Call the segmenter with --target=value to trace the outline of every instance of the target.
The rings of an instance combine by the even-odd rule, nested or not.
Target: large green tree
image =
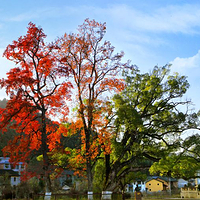
[[[175,148],[173,152],[171,152],[165,156],[157,162],[156,162],[151,166],[150,171],[152,174],[169,175],[175,178],[182,178],[186,180],[188,180],[192,178],[200,178],[199,169],[200,171],[200,144],[200,139],[199,130],[197,129],[195,130],[187,130],[193,133],[191,134],[193,135],[186,137],[188,138],[182,139],[180,136],[180,141],[179,145]]]
[[[178,73],[170,74],[170,66],[168,65],[163,67],[154,67],[151,72],[142,74],[136,67],[124,72],[124,76],[126,80],[126,87],[121,94],[115,95],[113,99],[115,104],[116,116],[115,124],[116,128],[115,132],[117,137],[113,138],[112,147],[112,153],[109,160],[107,160],[106,169],[105,184],[104,189],[109,190],[113,190],[119,186],[121,180],[129,173],[148,169],[152,164],[152,162],[158,161],[174,149],[179,143],[177,136],[191,124],[188,120],[192,119],[188,115],[187,107],[191,102],[183,99],[183,97],[189,86],[189,84],[185,76],[180,76]]]

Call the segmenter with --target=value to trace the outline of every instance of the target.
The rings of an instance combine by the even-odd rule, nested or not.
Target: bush
[[[125,200],[126,199],[130,199],[131,198],[131,194],[129,193],[124,193]]]
[[[3,189],[2,194],[3,199],[12,199],[14,196],[13,191],[11,186],[7,186]]]

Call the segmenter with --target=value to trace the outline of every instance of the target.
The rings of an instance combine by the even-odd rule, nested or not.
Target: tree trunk
[[[110,178],[109,179],[105,184],[104,188],[102,189],[105,191],[115,191],[115,190],[118,186],[118,184],[114,179]]]
[[[86,163],[87,171],[88,187],[88,191],[93,191],[93,183],[92,168],[91,160],[90,149],[90,137],[91,135],[90,130],[89,130],[85,128],[86,142]]]
[[[125,196],[124,189],[122,191],[122,200],[125,200]]]
[[[115,166],[111,166],[113,167],[111,169],[110,162],[110,155],[105,155],[105,161],[106,173],[106,177],[103,190],[106,191],[113,191],[117,188],[119,183],[118,182],[116,179],[117,178],[118,166],[115,162]]]
[[[87,172],[88,186],[88,191],[93,191],[93,181],[92,170],[91,161],[89,157],[87,160]]]
[[[106,155],[105,154],[105,159],[106,173],[106,184],[108,182],[110,173],[110,154]]]
[[[49,170],[49,160],[47,152],[48,153],[47,137],[46,126],[45,111],[43,111],[42,114],[42,146],[43,162],[44,177],[45,183],[45,192],[51,192],[51,184]]]

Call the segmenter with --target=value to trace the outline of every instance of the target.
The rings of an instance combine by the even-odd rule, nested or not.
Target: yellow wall
[[[149,181],[148,181],[145,185],[148,190],[148,191],[153,192],[162,191],[163,189],[163,183],[154,179]]]

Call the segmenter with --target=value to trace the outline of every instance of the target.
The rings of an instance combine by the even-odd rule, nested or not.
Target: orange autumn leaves
[[[16,63],[16,67],[12,68],[7,74],[7,78],[0,80],[0,84],[1,88],[5,88],[7,94],[10,98],[5,109],[1,110],[0,128],[4,131],[6,131],[7,126],[13,129],[15,129],[18,134],[12,142],[11,140],[7,147],[4,148],[4,153],[9,156],[14,160],[23,158],[25,161],[29,156],[33,150],[40,150],[42,143],[48,146],[50,152],[56,145],[60,139],[56,132],[59,123],[50,120],[50,118],[59,116],[57,114],[66,116],[69,111],[64,102],[70,99],[70,91],[72,87],[71,83],[68,81],[62,82],[59,80],[58,63],[55,53],[56,47],[54,43],[47,44],[43,41],[46,36],[41,28],[36,27],[34,23],[29,23],[27,34],[24,36],[19,38],[6,48],[4,55],[7,59]]]
[[[110,154],[111,152],[111,139],[112,135],[109,128],[106,126],[109,124],[109,120],[102,116],[101,115],[99,110],[94,116],[93,123],[92,127],[93,135],[90,142],[90,147],[88,151],[90,153],[86,153],[86,139],[84,128],[84,126],[81,119],[77,118],[78,119],[73,122],[69,124],[64,124],[60,125],[58,132],[62,134],[66,137],[69,137],[77,133],[81,135],[81,147],[77,149],[73,149],[73,154],[71,154],[68,167],[76,171],[76,174],[81,175],[83,175],[83,171],[87,170],[86,169],[86,159],[89,157],[94,162],[101,153],[106,154]],[[68,150],[68,148],[65,149]]]
[[[41,28],[36,27],[34,23],[29,23],[27,34],[8,46],[4,53],[6,58],[16,63],[18,65],[7,73],[7,78],[0,80],[1,87],[5,89],[10,98],[7,108],[1,111],[2,113],[0,129],[6,127],[9,123],[11,119],[14,123],[10,126],[18,131],[19,136],[4,149],[7,152],[14,158],[19,157],[23,153],[28,157],[32,150],[39,150],[45,141],[49,152],[57,148],[60,141],[61,134],[67,137],[78,132],[81,136],[81,146],[70,159],[71,167],[78,168],[79,163],[86,169],[84,165],[87,161],[94,161],[102,153],[106,155],[111,153],[112,123],[112,109],[107,98],[109,92],[119,92],[123,90],[125,86],[124,80],[120,79],[118,76],[126,66],[121,60],[124,54],[123,52],[114,55],[114,48],[109,41],[102,41],[106,31],[106,24],[99,23],[94,20],[86,19],[83,24],[79,27],[77,34],[66,34],[54,43],[47,44],[43,41],[46,36]],[[72,87],[74,91],[73,96],[76,102],[77,110],[76,117],[68,121],[68,126],[54,122],[50,120],[55,118],[61,114],[63,122],[67,120],[69,109],[66,102],[70,100]],[[45,124],[42,124],[38,117],[41,113],[45,113]]]
[[[70,138],[70,134],[75,134],[79,131],[81,135],[81,147],[71,159],[76,164],[80,162],[80,167],[84,162],[91,171],[92,167],[97,159],[102,153],[107,154],[111,154],[111,140],[112,136],[111,125],[111,118],[112,112],[109,103],[108,97],[110,92],[119,92],[123,90],[125,86],[124,81],[118,77],[119,72],[121,72],[126,65],[121,63],[121,59],[125,53],[122,52],[114,55],[114,48],[109,41],[102,41],[106,31],[106,23],[101,24],[95,21],[86,19],[84,23],[79,28],[77,34],[65,34],[57,43],[60,48],[58,49],[60,59],[62,64],[60,70],[64,76],[66,70],[70,68],[70,78],[76,91],[76,100],[77,112],[76,119],[70,121],[70,124],[67,129]]]

